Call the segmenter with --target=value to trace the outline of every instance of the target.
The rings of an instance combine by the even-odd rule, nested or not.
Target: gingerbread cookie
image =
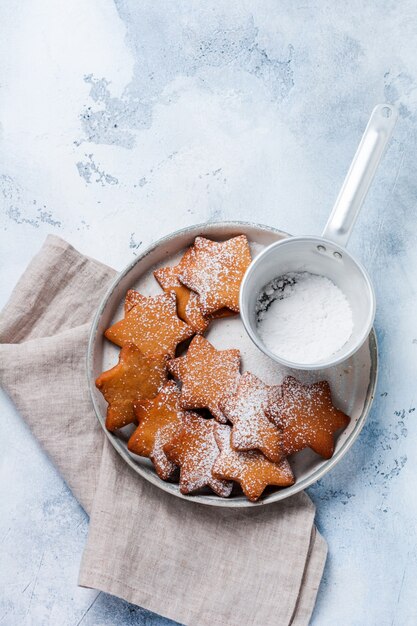
[[[193,339],[185,355],[176,359],[168,361],[168,369],[173,376],[181,381],[182,385],[181,396],[181,406],[185,409],[207,408],[218,421],[225,423],[227,420],[220,407],[221,402],[235,392],[239,380],[240,352],[235,349],[218,351],[202,336],[196,335]]]
[[[179,281],[178,274],[181,269],[182,260],[177,266],[169,267],[164,267],[153,272],[156,279],[165,292],[176,294],[177,310],[178,316],[184,321],[192,327],[195,333],[203,333],[209,325],[209,320],[203,316],[199,302],[199,298],[197,294],[193,292]]]
[[[284,456],[281,444],[281,435],[279,430],[267,417],[264,410],[269,404],[270,398],[273,393],[273,388],[267,385],[254,375],[246,371],[241,377],[236,392],[222,406],[223,413],[233,424],[231,439],[231,444],[234,449],[242,451],[258,449],[273,462],[279,462]]]
[[[143,401],[135,406],[135,414],[139,425],[131,436],[128,442],[128,449],[138,455],[150,458],[154,464],[156,472],[161,479],[166,480],[170,477],[175,469],[175,465],[167,457],[162,447],[174,437],[179,431],[183,420],[184,414],[179,404],[180,391],[174,381],[168,381],[155,398]]]
[[[268,485],[273,485],[281,487],[286,487],[294,484],[295,480],[288,461],[284,459],[279,463],[274,463],[269,460],[258,450],[254,450],[243,452],[233,450],[230,443],[231,435],[231,430],[229,426],[215,424],[215,438],[220,449],[220,453],[213,466],[212,472],[214,477],[219,479],[236,481],[240,484],[245,495],[251,501],[256,501]]]
[[[166,380],[166,358],[162,356],[145,356],[134,344],[126,344],[120,352],[118,364],[111,369],[102,373],[96,380],[96,385],[103,395],[109,405],[107,410],[106,427],[109,431],[113,431],[135,421],[134,403],[155,397]]]
[[[194,244],[178,275],[180,281],[199,295],[201,309],[204,316],[209,315],[225,307],[233,311],[239,312],[239,295],[240,285],[244,274],[251,261],[249,246],[245,235],[241,235],[223,242],[215,242],[203,237],[197,237]]]
[[[180,431],[170,442],[164,445],[164,450],[168,458],[176,465],[180,466],[180,492],[187,495],[208,485],[218,496],[225,497],[230,495],[232,488],[232,483],[221,479],[214,478],[212,474],[212,467],[219,453],[219,449],[214,436],[215,419],[206,419],[194,413],[186,412]]]
[[[189,325],[179,319],[176,312],[175,294],[165,294],[147,297],[135,292],[135,299],[138,303],[126,313],[124,318],[114,324],[105,331],[105,337],[117,345],[121,346],[132,343],[139,347],[144,354],[166,354],[170,356],[174,356],[177,344],[193,335],[194,331]]]
[[[308,447],[326,459],[330,458],[334,451],[334,435],[339,429],[344,428],[349,424],[350,418],[342,412],[336,409],[332,403],[330,387],[327,381],[322,381],[309,385],[304,385],[293,377],[288,375],[282,383],[282,390],[266,410],[268,416],[282,431],[282,443],[285,453],[289,455]]]

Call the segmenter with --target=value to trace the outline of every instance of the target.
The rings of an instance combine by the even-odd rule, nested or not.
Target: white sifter
[[[321,237],[291,237],[279,241],[267,247],[251,263],[242,282],[240,293],[240,310],[242,321],[250,337],[259,348],[272,359],[289,367],[299,369],[322,369],[342,362],[358,350],[368,336],[374,321],[376,304],[374,290],[366,270],[345,248],[364,200],[395,126],[398,114],[393,106],[385,104],[375,106],[335,204]],[[324,360],[310,364],[293,362],[274,353],[263,343],[258,331],[256,309],[257,301],[263,287],[278,276],[301,271],[327,277],[344,293],[351,307],[353,320],[353,332],[342,348]]]

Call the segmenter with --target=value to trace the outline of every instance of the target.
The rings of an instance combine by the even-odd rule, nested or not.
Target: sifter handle
[[[358,215],[382,157],[393,132],[398,116],[396,108],[388,104],[379,104],[373,110],[371,116],[331,213],[323,232],[322,237],[332,241],[344,247],[349,239]]]

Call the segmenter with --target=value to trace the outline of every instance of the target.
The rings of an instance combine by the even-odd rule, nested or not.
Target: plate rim
[[[151,244],[138,256],[129,263],[122,271],[117,273],[102,298],[94,316],[90,329],[86,357],[87,377],[90,396],[96,416],[107,438],[124,461],[140,476],[172,496],[191,502],[212,506],[218,506],[228,508],[245,508],[268,505],[285,499],[299,493],[314,484],[332,469],[345,455],[359,436],[368,416],[374,399],[378,376],[378,350],[376,333],[373,326],[368,337],[371,361],[370,376],[363,409],[350,435],[332,457],[326,461],[310,475],[304,479],[298,480],[291,486],[272,493],[266,498],[253,502],[246,500],[237,501],[216,496],[196,494],[184,495],[179,490],[174,492],[170,487],[171,483],[165,482],[157,476],[144,471],[130,456],[120,440],[105,428],[105,424],[95,398],[95,380],[93,374],[93,365],[94,349],[98,331],[99,322],[108,301],[118,284],[134,267],[159,246],[191,231],[218,228],[246,226],[259,229],[288,237],[292,235],[277,228],[253,222],[231,220],[227,221],[205,222],[191,225],[167,234]]]

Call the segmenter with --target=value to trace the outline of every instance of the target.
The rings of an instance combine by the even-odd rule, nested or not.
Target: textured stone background
[[[318,234],[325,222],[373,105],[385,100],[398,105],[400,114],[397,130],[353,235],[351,248],[371,271],[378,297],[377,327],[381,364],[377,397],[369,420],[358,442],[333,472],[308,492],[317,504],[317,524],[329,543],[329,556],[312,623],[316,626],[413,626],[417,623],[416,574],[416,359],[417,221],[416,202],[417,6],[413,0],[336,1],[249,1],[75,0],[66,3],[49,0],[3,1],[0,6],[0,162],[0,305],[6,301],[18,277],[50,231],[64,237],[81,250],[120,269],[154,239],[189,223],[231,218],[261,221],[293,233]],[[76,587],[78,566],[87,530],[86,517],[5,396],[1,397],[0,480],[0,625],[168,625],[167,621],[107,595]]]

